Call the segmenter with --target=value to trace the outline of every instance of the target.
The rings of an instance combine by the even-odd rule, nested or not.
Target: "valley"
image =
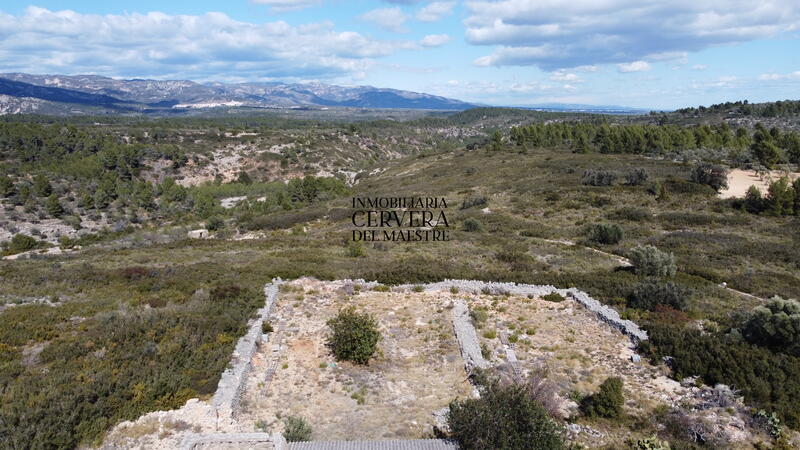
[[[0,121],[0,224],[4,258],[0,264],[0,434],[10,447],[176,448],[188,435],[221,432],[207,415],[237,346],[262,314],[265,282],[284,279],[265,340],[256,348],[233,432],[269,435],[286,432],[286,416],[303,417],[315,440],[434,439],[441,421],[432,415],[484,388],[486,399],[519,381],[531,382],[560,401],[546,413],[564,445],[622,449],[653,438],[678,448],[746,448],[797,444],[800,357],[790,341],[762,338],[761,323],[800,295],[796,181],[778,175],[797,172],[796,114],[776,118],[791,125],[773,132],[751,116],[752,124],[736,129],[703,114],[664,113],[658,116],[602,116],[488,108],[387,120],[331,115],[321,119],[286,114],[190,118],[12,116]],[[447,219],[400,223],[399,231],[447,231],[449,241],[353,241],[355,198],[440,198],[436,205],[373,205],[402,217],[403,210],[442,209]],[[329,319],[348,304],[375,316],[382,339],[367,366],[338,360],[326,344]],[[464,300],[482,357],[496,369],[497,387],[471,372],[460,349],[451,307]],[[646,332],[648,340],[633,341],[567,294],[577,288]],[[620,378],[624,400],[617,416],[593,413],[589,400],[609,378]],[[763,174],[777,170],[758,197],[725,194],[742,173]],[[552,287],[533,296],[493,287],[495,282]],[[472,280],[484,287],[436,285],[447,280]],[[190,238],[193,230],[205,230],[209,237]]]

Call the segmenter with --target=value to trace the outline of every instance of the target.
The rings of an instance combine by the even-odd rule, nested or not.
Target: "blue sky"
[[[0,72],[71,74],[89,73],[123,78],[188,79],[199,81],[314,81],[350,85],[360,84],[418,91],[494,105],[527,105],[547,103],[579,103],[665,109],[746,99],[752,102],[800,98],[800,3],[796,0],[507,0],[488,1],[424,0],[346,1],[342,0],[110,1],[89,0],[24,2],[0,0]]]

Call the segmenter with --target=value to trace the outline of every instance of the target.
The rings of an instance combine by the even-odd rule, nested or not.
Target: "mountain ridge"
[[[473,108],[480,105],[429,94],[386,88],[377,88],[369,86],[341,86],[319,83],[252,82],[229,84],[217,82],[204,84],[188,80],[117,79],[95,75],[36,75],[21,73],[1,73],[0,78],[0,94],[12,97],[37,99],[49,102],[75,104],[83,106],[104,108],[116,111],[134,111],[151,112],[148,108],[160,110],[188,108],[205,108],[239,106],[246,107],[290,108],[295,107],[336,107],[446,110],[457,111]]]

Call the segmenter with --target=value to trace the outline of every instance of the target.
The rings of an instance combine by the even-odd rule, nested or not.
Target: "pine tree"
[[[39,197],[46,197],[50,195],[53,191],[52,187],[47,178],[44,175],[41,174],[34,176],[33,193]]]
[[[64,209],[59,200],[56,194],[51,194],[47,199],[46,206],[46,210],[50,216],[58,218],[64,214]]]

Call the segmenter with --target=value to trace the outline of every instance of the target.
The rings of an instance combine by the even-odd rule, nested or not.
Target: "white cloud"
[[[765,81],[791,80],[800,80],[800,71],[796,71],[791,73],[783,74],[774,73],[762,74],[758,76],[758,80]]]
[[[708,67],[707,65],[701,64],[696,64],[692,66],[691,69],[697,71],[703,71],[707,69]]]
[[[617,64],[618,71],[622,73],[641,72],[649,71],[651,68],[650,64],[644,61],[633,61],[635,62]]]
[[[440,20],[446,16],[450,15],[456,3],[455,1],[443,1],[438,2],[434,2],[427,5],[417,12],[416,19],[423,22],[435,22]]]
[[[581,81],[580,77],[576,74],[567,72],[563,70],[558,70],[552,74],[549,78],[553,81],[577,82]]]
[[[450,41],[450,37],[446,34],[437,34],[433,35],[427,35],[420,41],[420,45],[427,47],[438,47],[445,44]]]
[[[649,0],[505,0],[496,1],[475,0],[465,2],[470,15],[465,21],[467,39],[471,44],[497,47],[492,53],[476,60],[478,65],[535,65],[547,71],[586,65],[627,63],[631,61],[675,61],[680,64],[686,63],[686,54],[717,45],[750,41],[800,29],[800,3],[795,0],[680,0],[665,1]]]
[[[372,23],[386,30],[396,32],[404,32],[406,31],[403,25],[409,18],[399,7],[392,7],[390,8],[380,8],[369,11],[360,16],[361,19]]]
[[[412,42],[375,40],[353,31],[336,31],[330,22],[294,26],[282,21],[259,24],[236,21],[222,13],[209,13],[201,15],[172,15],[156,12],[145,14],[107,15],[83,14],[71,11],[51,11],[42,8],[30,7],[18,16],[0,13],[0,66],[9,71],[41,73],[97,73],[114,76],[166,77],[203,79],[224,77],[233,74],[242,79],[266,79],[274,77],[301,77],[322,78],[363,72],[374,64],[374,59],[415,47]]]
[[[321,4],[323,3],[323,0],[249,0],[253,3],[266,5],[270,7],[270,11],[275,13],[298,10]]]

